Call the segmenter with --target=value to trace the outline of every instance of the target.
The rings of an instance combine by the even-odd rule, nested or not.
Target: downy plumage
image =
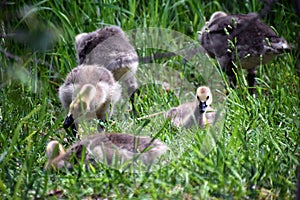
[[[114,106],[119,100],[121,97],[121,87],[118,82],[115,81],[110,71],[103,67],[96,65],[80,65],[72,70],[68,75],[63,85],[59,89],[59,98],[64,108],[68,110],[67,116],[64,122],[64,127],[67,128],[71,126],[75,122],[76,127],[82,118],[86,119],[95,118],[105,121],[107,117],[110,118],[113,112]]]
[[[129,96],[137,89],[138,85],[135,76],[138,66],[138,56],[134,48],[130,43],[128,39],[125,34],[120,27],[115,26],[111,26],[88,33],[84,33],[78,34],[75,38],[75,46],[77,54],[78,62],[80,64],[99,64],[104,67],[111,71],[116,81],[124,82]]]
[[[212,101],[212,96],[211,92],[209,88],[205,86],[202,86],[197,89],[196,95],[196,99],[192,102],[185,103],[173,108],[166,112],[165,116],[168,118],[171,118],[171,121],[175,126],[180,127],[191,127],[197,125],[201,127],[201,128],[205,128],[205,126],[213,123],[215,119],[216,115],[216,111],[211,107]]]
[[[216,58],[228,76],[231,86],[235,87],[237,82],[234,71],[235,65],[245,69],[248,71],[247,81],[250,88],[250,92],[252,92],[255,84],[256,67],[262,64],[264,64],[270,61],[277,55],[289,50],[289,46],[285,40],[277,35],[274,30],[260,20],[257,13],[239,14],[229,14],[219,11],[213,14],[207,24],[202,29],[198,37],[202,46],[210,57]]]
[[[114,166],[121,165],[125,163],[135,163],[139,161],[146,165],[151,165],[162,155],[168,151],[168,146],[156,139],[153,139],[149,137],[136,136],[128,134],[108,133],[99,133],[87,136],[70,147],[65,152],[61,144],[56,141],[49,142],[46,149],[46,154],[48,158],[46,168],[55,169],[67,168],[72,169],[74,164],[76,165],[83,157],[84,163],[88,163],[95,164],[99,162]]]

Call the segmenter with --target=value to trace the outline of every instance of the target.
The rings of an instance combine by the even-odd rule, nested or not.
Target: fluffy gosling
[[[78,128],[78,123],[84,116],[86,120],[87,119],[96,118],[102,121],[105,121],[107,117],[110,118],[113,112],[114,106],[121,98],[121,87],[118,82],[115,81],[110,71],[105,68],[95,65],[80,65],[72,70],[68,75],[63,85],[59,89],[59,98],[61,102],[65,109],[68,109],[68,113],[66,118],[64,122],[64,128],[68,128],[72,125],[72,130],[75,135]],[[104,127],[100,127],[101,129]]]
[[[90,135],[77,142],[65,151],[63,150],[62,145],[55,141],[51,141],[47,146],[46,153],[48,160],[46,167],[52,169],[58,169],[65,168],[72,169],[74,164],[78,164],[78,160],[82,160],[83,155],[85,164],[89,163],[96,164],[98,161],[109,165],[120,164],[131,161],[134,162],[139,160],[146,165],[150,165],[154,163],[157,158],[167,152],[168,146],[156,139],[154,140],[149,137],[136,136],[128,134],[108,133],[97,133],[99,134]],[[57,151],[58,148],[61,151]]]
[[[235,87],[237,82],[234,70],[236,65],[247,70],[248,73],[247,78],[249,88],[251,93],[253,93],[255,84],[256,68],[260,63],[265,64],[273,59],[277,55],[289,50],[289,46],[285,40],[281,37],[277,36],[275,32],[267,25],[260,20],[257,13],[241,14],[229,14],[219,11],[211,15],[209,22],[202,28],[201,32],[198,36],[202,46],[210,57],[216,58],[228,76],[231,86]]]
[[[200,86],[202,87],[197,88],[196,95],[196,100],[192,102],[185,103],[178,106],[172,108],[168,111],[165,113],[166,118],[171,118],[171,121],[175,126],[180,127],[187,127],[185,128],[191,127],[195,125],[199,125],[201,128],[205,128],[206,126],[211,124],[214,122],[216,114],[215,110],[210,106],[212,103],[212,95],[211,91],[208,87],[204,86]]]
[[[124,82],[129,96],[131,96],[138,86],[135,76],[138,66],[138,56],[134,48],[130,43],[128,39],[125,34],[120,27],[115,26],[111,26],[88,33],[81,33],[75,37],[75,47],[79,64],[99,64],[105,67],[113,73],[115,80]]]

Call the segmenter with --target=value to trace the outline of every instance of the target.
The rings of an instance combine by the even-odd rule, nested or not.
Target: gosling
[[[170,110],[166,112],[165,117],[171,119],[171,121],[175,126],[188,128],[196,125],[202,127],[200,128],[204,128],[208,125],[210,125],[214,123],[216,115],[216,111],[211,107],[212,101],[212,95],[211,91],[208,87],[204,86],[200,86],[202,87],[197,88],[196,95],[196,99],[195,101],[182,104],[176,107],[171,108]]]
[[[260,20],[257,13],[239,14],[229,14],[219,11],[211,15],[209,22],[202,28],[201,32],[198,36],[202,46],[210,57],[217,59],[223,70],[228,76],[231,87],[236,87],[237,81],[234,70],[236,66],[246,69],[248,73],[247,78],[250,93],[254,92],[256,69],[260,64],[265,64],[272,60],[277,55],[281,54],[286,51],[289,51],[290,48],[286,40],[281,37],[277,36],[275,32],[267,25]]]
[[[46,149],[46,154],[48,158],[46,168],[55,169],[67,168],[72,169],[74,164],[77,165],[79,160],[84,160],[85,165],[89,163],[94,164],[101,162],[105,164],[117,166],[116,164],[130,163],[139,161],[148,166],[152,164],[162,155],[166,153],[169,149],[167,145],[156,139],[152,139],[149,137],[136,136],[128,134],[108,133],[97,133],[99,134],[90,135],[77,142],[65,151],[62,146],[56,141],[49,142]]]
[[[135,76],[138,66],[138,56],[134,48],[130,43],[128,39],[125,34],[120,27],[115,26],[112,26],[101,29],[99,29],[93,32],[88,33],[84,33],[78,34],[75,38],[75,47],[77,54],[78,64],[99,64],[105,67],[112,72],[114,77],[116,81],[124,82],[129,96],[131,96],[138,86]]]
[[[121,87],[119,83],[115,81],[110,71],[103,67],[95,65],[80,65],[72,70],[68,75],[63,85],[59,89],[59,98],[64,108],[68,109],[68,113],[65,119],[64,124],[64,128],[66,129],[72,126],[72,130],[75,135],[78,129],[78,124],[80,120],[84,117],[86,119],[98,119],[104,122],[108,118],[112,116],[115,104],[120,100],[121,96]],[[99,126],[99,130],[103,130],[103,126]]]

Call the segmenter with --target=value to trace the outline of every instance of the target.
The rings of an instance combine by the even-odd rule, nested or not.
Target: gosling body
[[[103,67],[96,65],[80,65],[72,70],[68,75],[63,85],[59,89],[59,98],[64,108],[68,110],[67,116],[64,122],[64,127],[67,128],[72,125],[74,121],[77,129],[78,121],[82,118],[88,119],[95,118],[105,121],[108,116],[109,119],[112,115],[114,109],[114,105],[120,100],[121,96],[121,87],[118,82],[115,81],[110,71]]]
[[[236,65],[247,70],[248,74],[247,79],[249,87],[254,87],[255,83],[256,67],[261,64],[265,64],[272,60],[277,55],[289,50],[289,46],[285,39],[279,36],[267,25],[260,20],[257,13],[239,14],[229,14],[219,11],[213,14],[207,24],[202,29],[198,37],[202,46],[210,57],[216,58],[228,76],[231,86],[235,87],[237,81],[233,70]]]
[[[139,160],[146,165],[151,165],[157,158],[166,153],[168,149],[167,145],[156,139],[153,139],[149,137],[136,136],[129,134],[107,133],[97,133],[99,134],[89,135],[73,145],[65,151],[63,149],[61,144],[56,141],[52,141],[47,145],[46,152],[48,159],[46,167],[51,169],[53,168],[57,169],[66,168],[73,169],[73,164],[77,164],[77,161],[83,159],[85,163],[90,163],[94,164],[100,162],[110,165],[115,164],[121,164],[128,161],[135,162]]]
[[[135,76],[138,66],[138,58],[137,53],[120,27],[115,26],[111,26],[88,33],[81,33],[75,37],[75,46],[77,54],[78,64],[99,64],[111,71],[115,79],[124,83],[127,90],[129,97],[137,89],[138,85]]]
[[[214,121],[216,116],[216,112],[211,106],[212,100],[212,96],[211,92],[209,88],[205,86],[202,86],[197,89],[196,95],[196,99],[192,102],[185,103],[178,106],[172,108],[168,111],[165,113],[166,118],[170,118],[172,123],[176,126],[179,127],[183,127],[188,128],[194,126],[201,126],[199,127],[204,128],[208,125],[213,124]]]

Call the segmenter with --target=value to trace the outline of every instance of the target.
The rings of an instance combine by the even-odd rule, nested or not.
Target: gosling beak
[[[204,113],[206,109],[207,108],[206,101],[202,102],[201,100],[199,104],[199,109],[200,113]]]
[[[72,116],[73,115],[68,115],[65,119],[63,125],[63,126],[66,130],[68,128],[73,124],[74,120]]]

